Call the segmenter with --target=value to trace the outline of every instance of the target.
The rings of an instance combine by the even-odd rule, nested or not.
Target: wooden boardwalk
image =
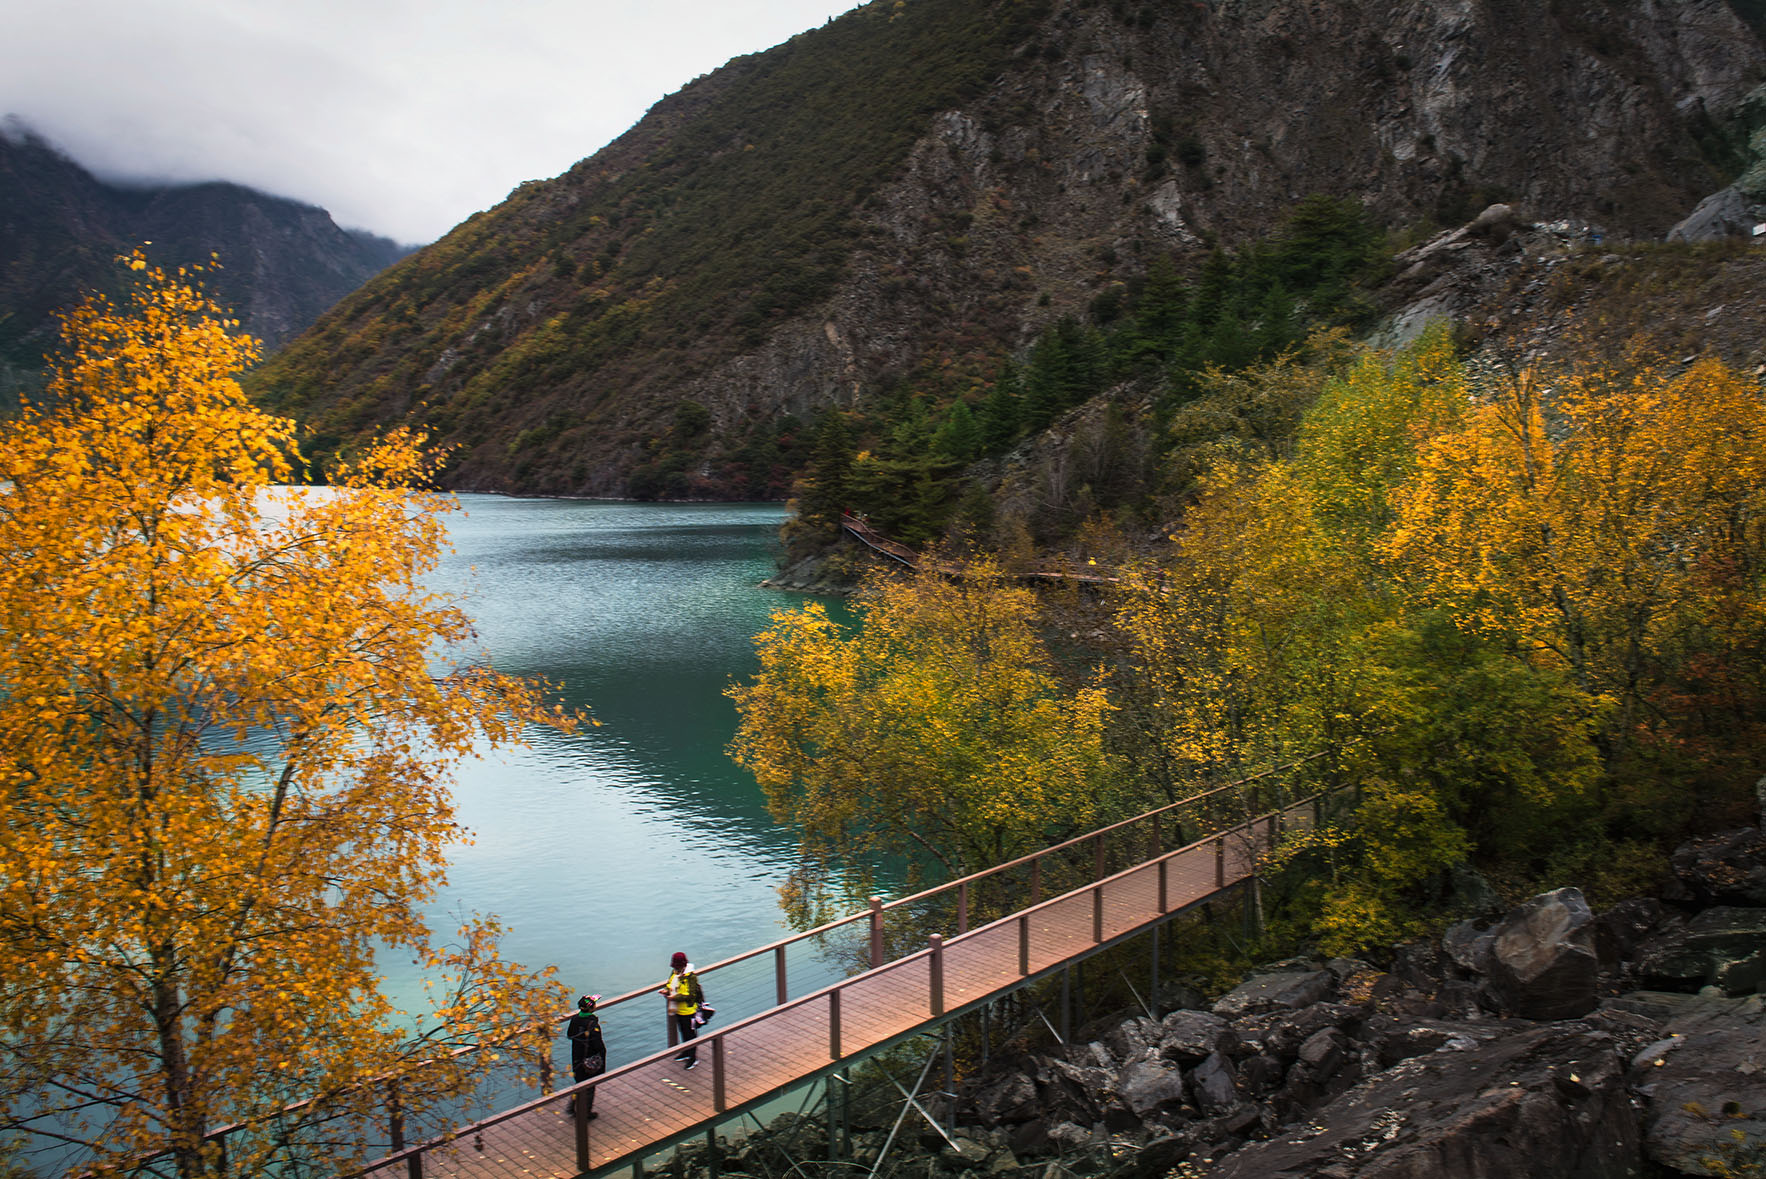
[[[1087,956],[1246,880],[1279,831],[1311,826],[1319,800],[1311,798],[1103,878],[946,940],[934,936],[927,947],[697,1038],[698,1065],[690,1071],[667,1050],[616,1069],[586,1084],[523,1105],[459,1130],[453,1140],[402,1150],[355,1174],[385,1179],[567,1177],[608,1168],[655,1150],[868,1052],[901,1040]],[[565,1110],[571,1093],[592,1085],[598,1118],[578,1121]]]
[[[912,548],[885,537],[875,531],[864,518],[843,512],[840,523],[844,531],[871,549],[913,570],[927,570],[946,577],[961,578],[969,575],[968,567],[958,562],[932,560]],[[1071,582],[1095,585],[1119,584],[1120,578],[1107,572],[1100,572],[1096,566],[1080,566],[1070,561],[1057,559],[1040,561],[1028,567],[1015,567],[1005,573],[1007,577],[1020,580]]]

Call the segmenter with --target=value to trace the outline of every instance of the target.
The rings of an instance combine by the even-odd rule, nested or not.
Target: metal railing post
[[[725,1038],[720,1032],[712,1038],[713,1089],[714,1109],[720,1113],[725,1112],[727,1106],[725,1088]]]
[[[1225,835],[1223,833],[1216,837],[1216,882],[1217,888],[1224,888],[1226,881],[1225,854]]]
[[[841,989],[835,988],[829,992],[830,1008],[829,1017],[830,1059],[836,1061],[842,1058],[841,1031]]]
[[[1154,813],[1151,822],[1152,828],[1150,856],[1157,856],[1163,852],[1163,844],[1161,815]]]
[[[408,1179],[423,1179],[422,1151],[408,1155],[406,1168]]]
[[[1103,885],[1099,883],[1092,888],[1093,902],[1093,933],[1094,943],[1101,943],[1103,939]]]
[[[788,999],[786,952],[784,944],[780,944],[775,950],[776,1000],[778,1004],[782,1005],[786,1003]]]
[[[930,1010],[933,1017],[941,1016],[944,1011],[943,978],[943,935],[932,934],[929,939],[931,948],[930,961]]]
[[[1019,967],[1021,977],[1026,977],[1030,973],[1029,956],[1029,914],[1020,914],[1018,919],[1019,933]]]
[[[964,880],[959,884],[958,891],[957,934],[962,935],[968,931],[969,909],[969,888],[968,881]]]
[[[575,1137],[576,1160],[579,1173],[585,1174],[591,1170],[589,1134],[589,1098],[587,1093],[579,1089],[573,1095],[573,1114]]]
[[[1042,858],[1039,854],[1031,863],[1031,878],[1030,883],[1031,905],[1035,906],[1041,902],[1041,868]]]
[[[1169,897],[1169,858],[1161,858],[1158,862],[1158,909],[1161,914],[1169,912],[1170,908]]]
[[[870,964],[873,969],[880,967],[883,961],[883,939],[882,932],[883,910],[883,899],[874,895],[870,900]]]
[[[1094,881],[1102,879],[1105,875],[1105,856],[1103,838],[1101,834],[1094,836],[1092,840],[1094,847]]]

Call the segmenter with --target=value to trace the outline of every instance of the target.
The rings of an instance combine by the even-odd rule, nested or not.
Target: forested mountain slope
[[[56,341],[55,312],[76,303],[88,290],[114,291],[118,284],[115,257],[149,241],[148,254],[157,262],[173,266],[219,259],[223,269],[211,278],[212,292],[239,315],[244,329],[274,348],[306,328],[326,309],[406,251],[388,239],[339,228],[324,210],[228,183],[125,187],[105,183],[20,125],[0,126],[0,386],[33,372]]]
[[[1387,0],[1347,6],[1288,0],[1169,4],[1058,0],[879,0],[766,52],[738,59],[663,100],[627,134],[557,179],[531,183],[371,282],[261,369],[252,388],[262,400],[313,425],[320,458],[366,429],[410,419],[454,447],[453,486],[546,494],[779,496],[808,457],[808,424],[819,412],[917,392],[934,412],[984,398],[1004,359],[1064,318],[1109,315],[1165,259],[1184,280],[1199,277],[1216,246],[1236,250],[1277,231],[1311,193],[1366,207],[1372,229],[1412,233],[1458,224],[1498,199],[1526,218],[1588,222],[1609,240],[1657,238],[1747,165],[1744,100],[1766,73],[1752,12],[1721,1],[1615,4],[1594,0]]]

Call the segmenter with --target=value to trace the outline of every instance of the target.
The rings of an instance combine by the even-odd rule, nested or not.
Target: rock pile
[[[1260,972],[1206,1010],[1174,1010],[1159,1020],[1131,1016],[1093,1041],[1022,1061],[976,1088],[969,1106],[981,1125],[1004,1131],[1019,1158],[1086,1145],[1099,1158],[1132,1152],[1139,1175],[1162,1175],[1177,1164],[1210,1164],[1210,1176],[1346,1176],[1635,1175],[1646,1163],[1692,1175],[1760,1166],[1766,1159],[1766,1014],[1759,991],[1766,982],[1766,834],[1752,828],[1689,844],[1676,854],[1669,900],[1633,899],[1596,916],[1573,887],[1534,897],[1487,927],[1470,921],[1450,928],[1440,942],[1399,946],[1387,971],[1353,960],[1281,963]]]
[[[1674,856],[1675,880],[1663,899],[1632,899],[1596,915],[1573,887],[1542,894],[1489,923],[1462,922],[1436,941],[1397,947],[1388,970],[1353,959],[1274,962],[1210,1005],[1191,993],[1157,1019],[1141,1014],[1096,1025],[1088,1037],[1042,1053],[995,1057],[988,1070],[959,1089],[955,1133],[861,1131],[851,1161],[870,1167],[889,1143],[893,1165],[920,1175],[988,1175],[1033,1168],[1046,1175],[1119,1175],[1134,1179],[1199,1174],[1231,1179],[1295,1176],[1353,1179],[1757,1173],[1766,1168],[1766,965],[1766,833],[1752,828],[1689,844]],[[791,1129],[825,1141],[826,1131],[798,1118]],[[724,1170],[745,1169],[739,1155]]]

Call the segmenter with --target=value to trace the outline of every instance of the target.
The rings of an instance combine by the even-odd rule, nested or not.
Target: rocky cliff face
[[[669,153],[694,126],[720,118],[770,66],[770,54],[732,65],[659,106],[631,135],[557,180],[526,188],[461,233],[446,267],[477,276],[444,289],[386,278],[300,344],[260,387],[268,398],[313,416],[339,433],[423,401],[419,416],[461,449],[457,485],[533,492],[617,494],[666,433],[676,406],[691,400],[710,411],[709,440],[749,437],[785,416],[858,402],[901,380],[948,390],[952,372],[984,379],[995,359],[1169,255],[1193,267],[1212,245],[1244,243],[1313,192],[1357,198],[1391,228],[1458,224],[1500,199],[1526,219],[1565,218],[1594,225],[1609,238],[1658,238],[1746,165],[1746,133],[1733,119],[1766,72],[1760,39],[1723,0],[1613,5],[1586,0],[1390,0],[1354,5],[1268,0],[1161,5],[1056,0],[1008,46],[984,84],[959,87],[847,202],[838,233],[803,245],[827,257],[831,279],[812,302],[764,301],[731,289],[746,318],[699,314],[661,348],[645,317],[667,314],[671,293],[710,279],[720,251],[740,249],[738,216],[728,238],[702,237],[694,255],[638,268],[628,243],[612,244],[608,222],[638,212],[625,198],[634,169],[675,166]],[[849,21],[856,51],[898,35],[873,5],[782,47],[803,56]],[[715,152],[644,206],[645,232],[666,232],[687,188],[714,180]],[[617,361],[544,335],[577,337],[617,310],[634,348]],[[751,114],[723,145],[740,152],[769,141],[765,114]],[[795,96],[798,107],[833,109],[855,97],[824,88]],[[897,150],[853,141],[827,151]]]
[[[0,363],[33,370],[55,342],[55,311],[75,303],[89,290],[113,291],[118,280],[114,257],[148,241],[150,258],[167,265],[203,262],[218,254],[223,268],[209,284],[212,293],[236,312],[246,330],[274,348],[302,331],[335,302],[406,251],[389,240],[339,228],[324,210],[224,183],[122,189],[102,182],[40,139],[13,124],[0,135]]]

